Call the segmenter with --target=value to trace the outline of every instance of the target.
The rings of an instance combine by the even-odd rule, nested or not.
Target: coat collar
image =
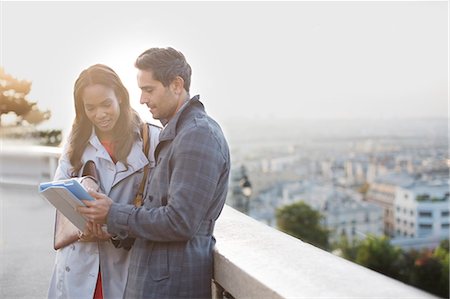
[[[108,194],[112,187],[125,178],[142,168],[149,163],[147,157],[144,153],[142,148],[143,146],[143,141],[140,135],[139,128],[135,128],[134,131],[136,140],[133,144],[127,159],[128,165],[128,170],[126,165],[119,161],[115,165],[113,162],[109,154],[103,146],[100,141],[94,129],[88,142],[93,147],[94,151],[89,151],[85,153],[85,160],[92,159],[94,155],[99,160],[104,160],[104,163],[99,163],[103,165],[110,165],[102,171],[103,175],[102,185],[106,194]]]
[[[89,143],[95,148],[96,152],[96,157],[111,161],[112,163],[112,160],[109,154],[103,146],[96,133],[94,126],[93,126],[90,138],[89,137],[88,143]],[[139,139],[142,143],[142,138],[140,133],[139,128],[135,127],[133,130],[133,134],[135,135],[135,138]],[[122,164],[124,163],[118,162],[118,164],[122,165],[124,169],[126,169],[125,165]]]
[[[204,111],[204,107],[200,100],[200,96],[196,95],[185,103],[175,115],[172,119],[170,119],[164,128],[161,132],[160,137],[160,142],[162,141],[171,140],[175,138],[177,132],[178,123],[181,122],[181,119],[184,115],[191,114],[191,112],[195,113],[195,111]]]

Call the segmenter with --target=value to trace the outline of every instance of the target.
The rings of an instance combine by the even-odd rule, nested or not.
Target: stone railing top
[[[236,298],[437,298],[432,295],[317,248],[263,224],[229,207],[226,205],[216,225],[215,236],[217,240],[215,256],[215,281]]]
[[[38,156],[58,158],[62,152],[62,148],[58,147],[44,146],[35,145],[17,144],[10,144],[5,142],[1,142],[0,151],[2,156]]]

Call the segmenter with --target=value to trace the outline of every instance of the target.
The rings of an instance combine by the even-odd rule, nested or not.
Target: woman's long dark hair
[[[81,157],[87,145],[93,129],[93,125],[86,115],[82,96],[85,88],[95,84],[99,84],[113,89],[116,96],[120,104],[120,114],[116,124],[113,130],[113,145],[114,155],[117,161],[120,161],[127,166],[127,157],[130,151],[135,138],[136,138],[135,130],[139,127],[142,122],[137,113],[131,108],[129,100],[129,95],[127,90],[116,73],[106,65],[96,64],[82,71],[75,83],[74,88],[74,101],[76,114],[69,139],[68,155],[72,166],[72,175],[77,176],[78,173],[82,166]]]

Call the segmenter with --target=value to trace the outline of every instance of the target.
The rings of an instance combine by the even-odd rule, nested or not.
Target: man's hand
[[[88,192],[91,196],[95,198],[95,201],[82,200],[86,207],[77,207],[77,211],[87,218],[87,219],[95,224],[106,224],[107,216],[109,212],[111,206],[113,202],[110,198],[103,194],[90,190]]]

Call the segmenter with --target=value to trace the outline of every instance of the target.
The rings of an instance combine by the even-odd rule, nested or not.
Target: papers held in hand
[[[83,230],[87,220],[75,210],[79,206],[86,206],[81,200],[94,200],[94,198],[88,194],[85,188],[75,179],[70,179],[58,181],[46,182],[39,184],[39,193],[75,225],[78,229]]]

